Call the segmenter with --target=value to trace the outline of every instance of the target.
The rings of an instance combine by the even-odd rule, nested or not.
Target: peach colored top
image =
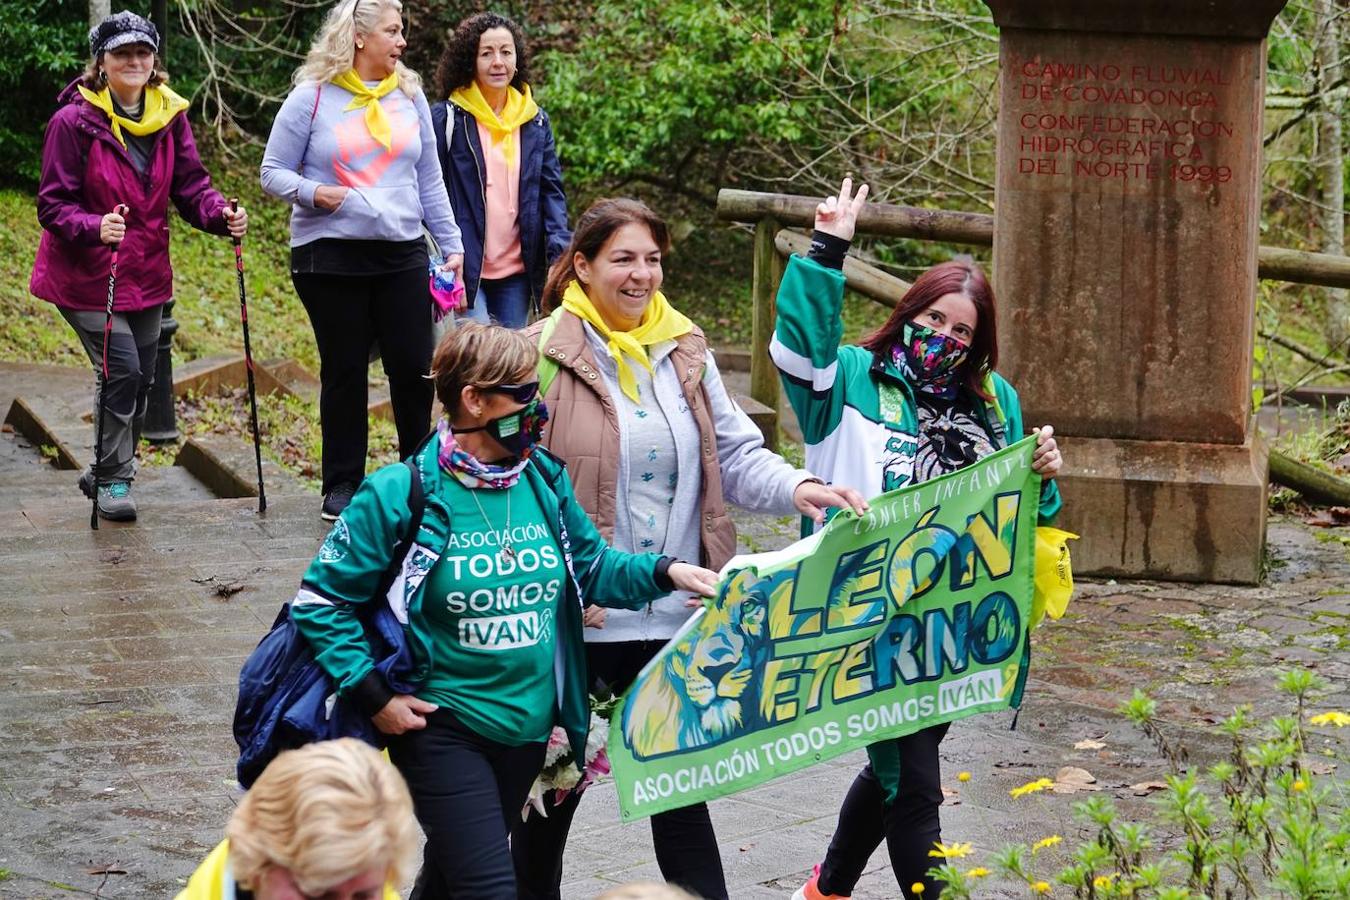
[[[494,145],[490,132],[479,123],[478,130],[483,149],[486,174],[485,195],[485,230],[483,250],[482,279],[502,279],[525,271],[518,226],[519,176],[519,149],[515,164],[509,164],[499,146]],[[516,148],[520,148],[520,128],[513,131],[512,140]]]

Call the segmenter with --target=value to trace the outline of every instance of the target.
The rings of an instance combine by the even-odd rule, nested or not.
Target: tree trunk
[[[89,0],[89,16],[91,28],[95,26],[104,18],[111,14],[111,0]]]
[[[167,65],[168,11],[168,5],[167,0],[152,0],[151,7],[151,20],[159,32],[160,44],[158,55],[162,65]]]
[[[1317,117],[1317,151],[1316,165],[1321,186],[1321,204],[1319,210],[1322,239],[1321,251],[1330,254],[1345,254],[1344,121],[1345,104],[1340,100],[1341,90],[1328,90],[1341,76],[1342,67],[1341,29],[1336,0],[1315,0],[1316,31],[1317,89],[1320,96],[1320,107]],[[1327,292],[1327,335],[1330,346],[1342,348],[1350,337],[1350,291],[1330,288]]]

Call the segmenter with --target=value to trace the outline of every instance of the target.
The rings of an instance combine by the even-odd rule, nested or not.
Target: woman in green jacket
[[[376,593],[401,535],[410,527],[408,466],[391,465],[364,481],[322,545],[292,606],[292,619],[313,645],[318,661],[356,705],[370,713],[377,728],[390,736],[389,756],[408,782],[427,842],[413,898],[467,897],[512,900],[517,896],[507,836],[543,763],[546,741],[555,725],[564,726],[579,757],[583,755],[588,721],[581,602],[635,608],[675,590],[711,596],[716,573],[657,554],[627,554],[608,547],[577,502],[563,465],[535,446],[548,413],[537,395],[537,350],[526,336],[502,327],[469,323],[446,335],[433,358],[433,379],[445,413],[434,435],[415,455],[425,498],[421,524],[393,589],[407,604],[395,612],[405,624],[417,690],[402,694],[377,670],[356,609]]]
[[[853,484],[868,496],[935,478],[968,465],[1019,439],[1024,430],[1016,391],[996,373],[997,333],[993,291],[980,267],[970,260],[954,260],[931,268],[917,279],[884,325],[857,345],[842,345],[843,262],[868,190],[865,184],[853,195],[851,179],[845,179],[839,194],[819,204],[810,254],[789,260],[777,299],[778,320],[770,351],[806,440],[806,466],[829,482]],[[942,800],[938,750],[949,724],[944,723],[868,747],[870,760],[848,791],[826,858],[793,900],[846,900],[869,858],[885,838],[895,875],[906,897],[917,896],[911,886],[921,885],[924,900],[937,896],[942,886],[926,876],[933,862],[927,853],[941,837],[939,811]],[[1046,525],[1062,505],[1054,480],[1063,462],[1050,425],[1038,429],[1032,468],[1043,476],[1039,518]]]

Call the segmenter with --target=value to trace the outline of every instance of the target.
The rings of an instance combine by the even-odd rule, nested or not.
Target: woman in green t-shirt
[[[382,732],[391,735],[389,755],[408,783],[428,842],[413,898],[469,897],[514,900],[517,888],[506,837],[543,762],[546,742],[555,724],[564,726],[579,758],[584,755],[588,711],[582,633],[582,602],[635,608],[677,589],[710,597],[718,577],[710,570],[651,553],[631,554],[610,549],[580,507],[563,464],[535,446],[548,413],[537,395],[537,349],[526,336],[503,327],[469,323],[446,335],[433,358],[434,385],[445,412],[436,432],[414,455],[423,488],[424,506],[415,548],[403,565],[407,641],[415,669],[416,691],[397,694],[376,669],[356,608],[371,598],[410,519],[408,466],[392,465],[373,475],[359,488],[308,570],[290,614],[313,645],[319,662]]]

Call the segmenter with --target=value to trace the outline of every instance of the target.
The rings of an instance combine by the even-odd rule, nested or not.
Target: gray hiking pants
[[[139,311],[126,313],[114,312],[108,351],[107,405],[103,428],[102,457],[97,461],[96,474],[100,481],[132,479],[134,455],[143,425],[149,391],[154,379],[161,322],[162,305]],[[105,388],[102,377],[103,339],[106,316],[104,311],[76,310],[58,307],[62,315],[75,330],[95,370],[94,423],[98,427],[100,394]]]

